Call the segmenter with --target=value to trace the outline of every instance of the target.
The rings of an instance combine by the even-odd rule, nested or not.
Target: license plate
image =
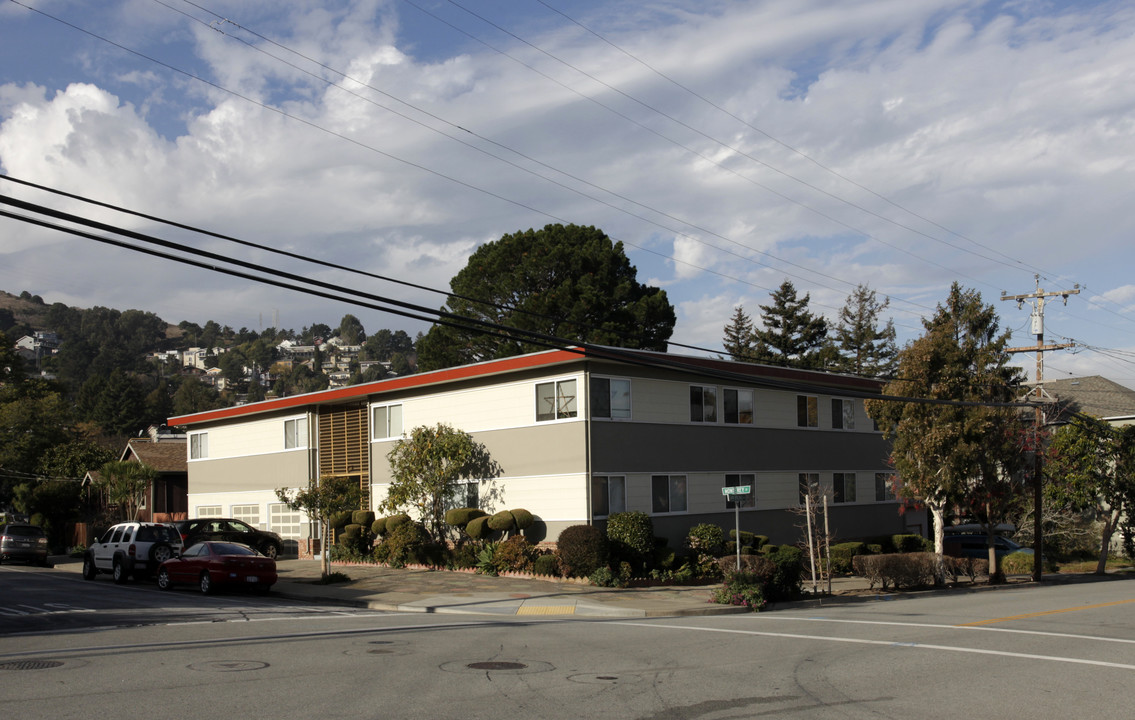
[[[260,579],[256,576],[246,576],[246,582],[253,583],[257,583]]]

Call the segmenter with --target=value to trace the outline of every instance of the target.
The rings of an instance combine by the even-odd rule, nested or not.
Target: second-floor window
[[[208,432],[190,434],[189,438],[190,448],[190,459],[201,459],[208,458]]]
[[[618,419],[631,419],[631,381],[627,379],[605,378],[591,378],[591,417],[595,418]]]
[[[814,396],[797,395],[797,425],[800,427],[818,427],[818,398]]]
[[[717,422],[717,400],[716,396],[717,388],[713,386],[707,386],[691,385],[690,390],[690,422]]]
[[[542,383],[536,384],[536,420],[540,422],[577,417],[577,404],[576,379]]]
[[[402,404],[375,406],[372,411],[372,438],[376,440],[402,437],[403,431]]]
[[[285,449],[305,448],[307,445],[307,423],[306,418],[295,418],[297,419],[286,420],[284,424],[284,445]]]
[[[728,424],[752,424],[754,420],[754,391],[750,389],[739,389],[725,388],[723,392],[723,421]]]
[[[855,415],[854,404],[851,400],[835,399],[831,399],[832,425],[832,429],[840,429],[853,430],[855,427]]]

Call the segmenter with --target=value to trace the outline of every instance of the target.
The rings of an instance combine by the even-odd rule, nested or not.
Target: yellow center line
[[[956,627],[970,627],[986,625],[1009,621],[1039,617],[1049,615],[1115,606],[1135,602],[1135,598],[1117,601],[1062,609],[1044,611],[990,619],[957,625]]]

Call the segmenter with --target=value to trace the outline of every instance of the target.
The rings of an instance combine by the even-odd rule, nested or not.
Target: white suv
[[[143,522],[127,522],[113,526],[93,542],[84,555],[82,575],[85,579],[92,580],[100,573],[111,573],[116,583],[124,583],[131,577],[145,577],[156,571],[159,565],[182,550],[182,542],[180,534],[172,524]]]

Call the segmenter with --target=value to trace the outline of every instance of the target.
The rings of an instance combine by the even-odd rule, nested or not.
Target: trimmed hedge
[[[532,571],[534,575],[552,576],[556,576],[560,575],[558,560],[554,553],[542,554],[536,557],[533,563]]]
[[[938,555],[930,552],[912,552],[877,555],[859,555],[851,558],[855,573],[869,579],[871,589],[878,583],[884,591],[889,586],[894,589],[932,585],[935,581]]]
[[[516,530],[516,521],[511,511],[504,510],[494,514],[487,521],[488,527],[493,530],[499,532],[510,532]]]
[[[897,534],[892,536],[892,543],[896,553],[916,553],[929,552],[933,551],[932,542],[919,535],[909,534]]]
[[[469,522],[478,517],[484,517],[488,513],[478,508],[457,508],[448,510],[445,514],[444,520],[447,525],[463,529],[467,526]]]
[[[376,516],[373,511],[363,510],[357,510],[352,513],[351,523],[366,527],[368,527],[374,523]]]
[[[869,554],[866,543],[860,542],[847,542],[830,545],[831,567],[832,573],[846,574],[852,572],[852,558],[859,555]]]
[[[472,518],[465,527],[465,531],[471,539],[480,540],[488,537],[493,533],[488,524],[489,517],[487,514]]]
[[[558,539],[556,553],[559,563],[561,574],[565,577],[588,577],[598,569],[607,566],[609,555],[609,548],[605,534],[596,527],[588,525],[573,525],[564,529]]]
[[[533,526],[535,522],[535,516],[524,508],[517,508],[511,510],[516,526],[517,530],[522,532]]]
[[[644,511],[611,513],[608,517],[606,531],[613,556],[619,560],[629,562],[636,571],[643,570],[652,559],[655,546],[652,520]]]
[[[329,526],[337,530],[343,528],[352,521],[353,511],[343,511],[341,512],[333,513],[329,516],[328,521]]]

